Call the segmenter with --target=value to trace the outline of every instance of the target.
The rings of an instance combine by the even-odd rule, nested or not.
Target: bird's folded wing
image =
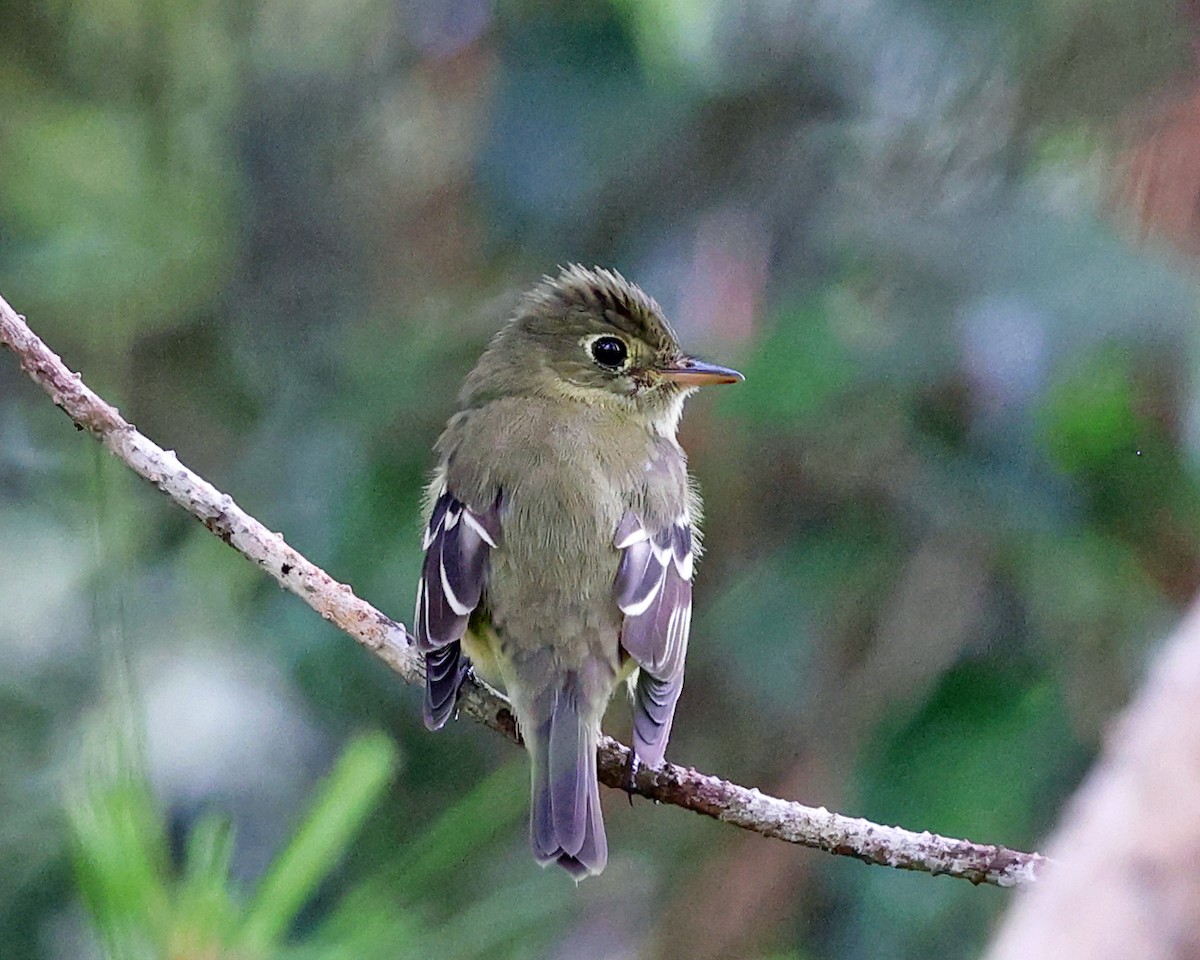
[[[621,646],[640,666],[634,705],[634,745],[640,760],[654,766],[661,762],[669,736],[675,708],[682,686],[691,616],[691,581],[693,569],[693,528],[685,515],[659,529],[648,529],[634,512],[626,513],[617,530],[614,545],[622,552],[615,584],[616,601],[624,617],[621,633]]]
[[[466,506],[447,491],[436,500],[424,539],[425,557],[417,594],[414,630],[418,649],[425,653],[427,677],[425,711],[427,725],[433,728],[441,727],[453,712],[456,697],[468,664],[459,647],[471,614],[479,603],[485,586],[490,550],[501,541],[498,501],[486,510],[476,511]]]

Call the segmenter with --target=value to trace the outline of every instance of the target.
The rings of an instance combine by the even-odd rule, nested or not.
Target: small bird
[[[682,683],[690,623],[693,564],[699,552],[700,500],[676,436],[684,399],[700,385],[741,382],[741,373],[684,355],[659,305],[615,271],[570,265],[529,292],[467,377],[454,413],[435,446],[440,462],[427,491],[423,567],[416,600],[416,641],[426,660],[425,724],[437,730],[453,715],[459,690],[469,670],[507,692],[532,763],[531,844],[539,864],[559,863],[577,880],[602,872],[608,856],[595,767],[601,719],[617,686],[628,681],[634,704],[633,744],[637,761],[656,767],[662,761]]]

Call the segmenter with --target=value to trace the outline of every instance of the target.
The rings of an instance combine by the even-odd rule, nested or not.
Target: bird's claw
[[[631,807],[633,804],[633,800],[636,789],[636,780],[639,762],[635,751],[631,749],[629,755],[629,761],[626,771],[626,780],[623,788],[627,794]]]

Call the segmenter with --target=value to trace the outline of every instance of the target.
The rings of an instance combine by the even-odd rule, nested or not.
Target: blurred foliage
[[[182,840],[174,865],[168,826],[156,808],[149,784],[118,732],[102,727],[90,765],[108,770],[93,772],[67,811],[77,885],[105,957],[244,958],[286,957],[310,959],[428,957],[444,923],[458,927],[456,957],[519,956],[557,905],[552,897],[515,912],[507,907],[508,890],[477,903],[469,913],[449,919],[429,917],[417,907],[425,886],[452,869],[461,850],[490,841],[517,810],[500,811],[494,797],[497,791],[513,795],[526,776],[517,763],[509,763],[445,813],[422,840],[427,850],[400,857],[398,862],[348,888],[337,903],[316,900],[396,772],[398,757],[393,741],[379,733],[351,739],[290,838],[248,897],[230,879],[235,834],[225,815],[210,811],[199,815]]]
[[[459,382],[522,288],[568,260],[616,266],[658,298],[689,345],[747,372],[746,385],[691,400],[682,435],[707,498],[707,552],[699,577],[689,678],[670,752],[673,759],[834,809],[1020,847],[1038,845],[1156,646],[1200,585],[1194,258],[1200,254],[1200,96],[1195,5],[1115,0],[803,0],[796,2],[334,0],[0,0],[0,290],[69,363],[146,432],[371,601],[403,619],[417,581],[420,488]],[[612,865],[580,888],[532,866],[524,839],[524,758],[470,724],[430,737],[420,723],[419,696],[81,438],[8,362],[0,362],[0,863],[0,939],[5,957],[95,956],[85,908],[109,945],[250,930],[277,955],[826,958],[972,956],[1009,893],[876,869],[737,835],[712,822],[607,797]],[[96,780],[60,814],[115,658],[136,678],[120,696],[145,733],[145,775]],[[325,806],[316,783],[359,728],[384,728],[398,750],[398,778],[375,801]],[[325,814],[343,818],[336,838],[314,830]]]

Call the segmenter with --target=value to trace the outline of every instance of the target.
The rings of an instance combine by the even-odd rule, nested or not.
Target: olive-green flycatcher
[[[638,761],[657,767],[663,757],[682,684],[691,613],[691,579],[699,545],[700,502],[675,435],[685,399],[698,385],[740,382],[740,373],[685,356],[658,304],[614,271],[570,266],[530,291],[464,381],[459,408],[436,444],[440,464],[428,489],[425,557],[416,603],[416,640],[426,659],[425,724],[435,730],[454,714],[457,693],[469,668],[507,691],[532,760],[531,843],[539,863],[558,862],[577,879],[602,871],[608,854],[595,771],[601,718],[617,685],[628,679],[633,692],[633,743]]]

